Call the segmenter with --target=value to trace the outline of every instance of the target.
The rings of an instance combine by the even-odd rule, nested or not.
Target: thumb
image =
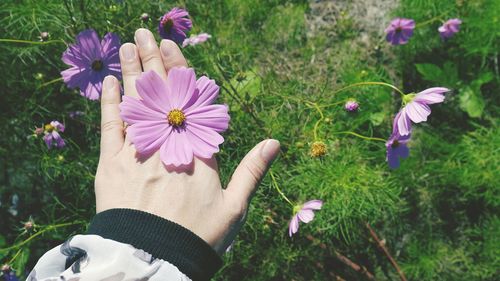
[[[240,203],[246,209],[247,204],[270,166],[279,153],[280,145],[279,141],[272,139],[262,141],[258,144],[245,156],[236,169],[225,191],[230,201],[237,201],[233,203]]]

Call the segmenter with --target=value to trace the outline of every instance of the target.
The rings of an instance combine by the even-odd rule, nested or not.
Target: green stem
[[[375,141],[379,141],[386,142],[386,140],[381,138],[374,137],[370,137],[364,136],[354,132],[350,131],[343,131],[339,132],[334,132],[331,134],[347,134],[355,136],[366,140]]]
[[[55,79],[54,79],[44,83],[40,85],[40,88],[44,87],[51,84],[64,80],[62,79],[64,78],[60,77]]]
[[[320,117],[317,121],[314,126],[313,132],[314,136],[314,140],[316,141],[318,140],[317,133],[317,132],[319,125],[324,118],[324,115],[322,111],[319,106],[315,103],[313,103],[312,106],[317,110],[320,115]]]
[[[415,27],[416,28],[417,28],[427,25],[436,21],[436,20],[440,20],[442,19],[442,15],[438,16],[437,16],[421,23],[416,24]]]
[[[43,41],[32,41],[16,39],[10,39],[0,38],[0,42],[13,43],[31,44],[36,45],[45,45],[55,43],[61,43],[65,44],[65,42],[64,41],[59,39],[55,40]]]
[[[13,263],[14,261],[19,255],[22,251],[22,248],[20,248],[12,258],[7,264],[9,264],[9,265]]]
[[[394,86],[390,84],[382,82],[358,82],[360,83],[355,83],[342,88],[337,90],[332,93],[333,95],[348,89],[360,86],[368,86],[379,85],[389,87],[393,89],[403,96],[405,95],[401,90]]]
[[[37,232],[25,240],[15,245],[6,248],[0,249],[0,251],[10,251],[10,250],[18,248],[25,245],[38,236],[39,236],[44,233],[57,228],[86,223],[84,222],[86,221],[75,221],[77,222],[66,223],[54,225],[50,225],[48,226],[44,229]]]
[[[294,205],[285,195],[281,190],[278,185],[275,177],[273,172],[270,169],[269,173],[271,177],[272,181],[273,184],[275,188],[282,197],[283,198],[293,207],[295,207],[295,203]]]

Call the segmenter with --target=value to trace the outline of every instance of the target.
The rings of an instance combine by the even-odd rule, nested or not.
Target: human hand
[[[139,161],[136,156],[136,150],[124,133],[124,124],[120,117],[120,86],[116,78],[109,76],[105,78],[101,100],[101,154],[95,180],[96,206],[97,213],[114,208],[126,208],[144,211],[177,223],[190,230],[209,244],[220,254],[227,248],[243,224],[247,208],[252,196],[268,168],[279,153],[279,142],[271,139],[260,142],[246,155],[236,169],[226,189],[222,189],[220,181],[215,156],[208,160],[195,157],[191,166],[187,171],[179,172],[166,170],[157,152],[144,161]],[[142,72],[153,70],[162,78],[166,80],[170,68],[188,65],[178,46],[170,40],[162,40],[159,49],[152,33],[145,29],[138,29],[135,34],[135,44],[125,43],[120,49],[120,55],[125,95],[139,97],[134,83]]]

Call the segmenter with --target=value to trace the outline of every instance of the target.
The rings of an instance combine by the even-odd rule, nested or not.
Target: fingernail
[[[138,29],[135,34],[135,38],[139,46],[146,46],[148,43],[149,45],[150,37],[150,33],[148,30],[144,29]]]
[[[279,149],[280,145],[279,141],[278,141],[274,139],[271,139],[267,140],[263,147],[261,151],[261,155],[265,160],[267,162],[271,162],[275,159],[278,154],[280,150]]]
[[[114,77],[112,76],[106,76],[104,80],[104,81],[103,85],[104,89],[109,90],[113,89],[115,85]]]
[[[130,61],[135,59],[136,52],[133,44],[124,44],[121,49],[122,55],[122,57],[126,60]]]

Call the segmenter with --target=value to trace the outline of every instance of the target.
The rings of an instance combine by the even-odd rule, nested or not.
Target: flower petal
[[[128,136],[133,144],[138,153],[142,155],[149,155],[159,150],[161,146],[165,143],[172,131],[172,127],[168,125],[168,123],[164,121],[146,121],[133,124],[127,128],[127,132]]]
[[[395,169],[399,167],[400,165],[400,161],[398,156],[395,152],[393,148],[389,146],[387,149],[387,160],[388,164],[391,169]]]
[[[314,212],[312,210],[308,209],[303,209],[299,211],[297,215],[300,220],[305,223],[308,223],[313,220],[314,216]]]
[[[439,103],[443,102],[445,98],[444,93],[449,92],[450,90],[446,88],[442,87],[434,87],[425,90],[421,92],[416,95],[413,101],[419,102],[427,104],[432,104]]]
[[[191,130],[190,126],[187,126],[187,128],[186,133],[192,147],[194,155],[198,156],[198,157],[207,159],[211,158],[214,154],[218,152],[219,150],[218,144],[211,143],[207,141],[202,137],[196,133],[191,131]]]
[[[297,215],[294,215],[291,220],[289,224],[289,235],[291,238],[293,234],[297,233],[297,232],[299,228],[299,220]]]
[[[174,67],[169,71],[167,79],[167,86],[169,90],[169,95],[171,103],[172,108],[180,109],[184,109],[184,107],[193,96],[193,95],[197,94],[195,90],[196,88],[196,78],[194,70],[192,68],[180,67]]]
[[[205,76],[203,76],[198,79],[196,83],[196,87],[199,91],[198,95],[198,99],[196,101],[192,106],[193,107],[203,106],[212,104],[218,96],[219,92],[219,87],[220,86],[216,85],[215,81]]]
[[[152,109],[145,105],[143,101],[129,96],[122,96],[123,101],[119,104],[120,112],[120,116],[124,122],[132,124],[143,121],[158,121],[162,120],[166,123],[166,115]]]
[[[193,152],[186,134],[182,129],[173,129],[166,141],[163,144],[160,149],[160,157],[162,161],[165,165],[173,165],[177,167],[182,165],[186,165],[192,162],[193,158]]]
[[[412,101],[405,106],[405,111],[410,119],[415,123],[418,123],[427,121],[427,117],[431,114],[431,110],[428,105],[416,101]]]
[[[397,131],[401,136],[405,136],[411,133],[411,122],[406,112],[406,107],[403,107],[396,117],[394,121],[397,125]]]
[[[145,105],[151,109],[161,113],[166,114],[172,109],[176,108],[173,101],[172,94],[165,82],[161,78],[155,71],[149,71],[142,74],[136,81],[136,88],[140,97]]]
[[[189,111],[185,112],[186,116],[186,124],[196,124],[213,129],[217,132],[221,132],[225,131],[228,127],[230,119],[228,112],[228,108],[226,105],[222,105],[216,104],[217,105],[212,105],[195,108]]]
[[[201,138],[206,142],[214,146],[217,145],[217,146],[224,142],[224,138],[218,133],[214,130],[208,127],[196,124],[197,123],[188,123],[190,124],[186,124],[186,128],[189,130],[194,134]]]
[[[323,204],[323,201],[321,200],[312,200],[303,204],[302,210],[303,209],[320,210]]]

